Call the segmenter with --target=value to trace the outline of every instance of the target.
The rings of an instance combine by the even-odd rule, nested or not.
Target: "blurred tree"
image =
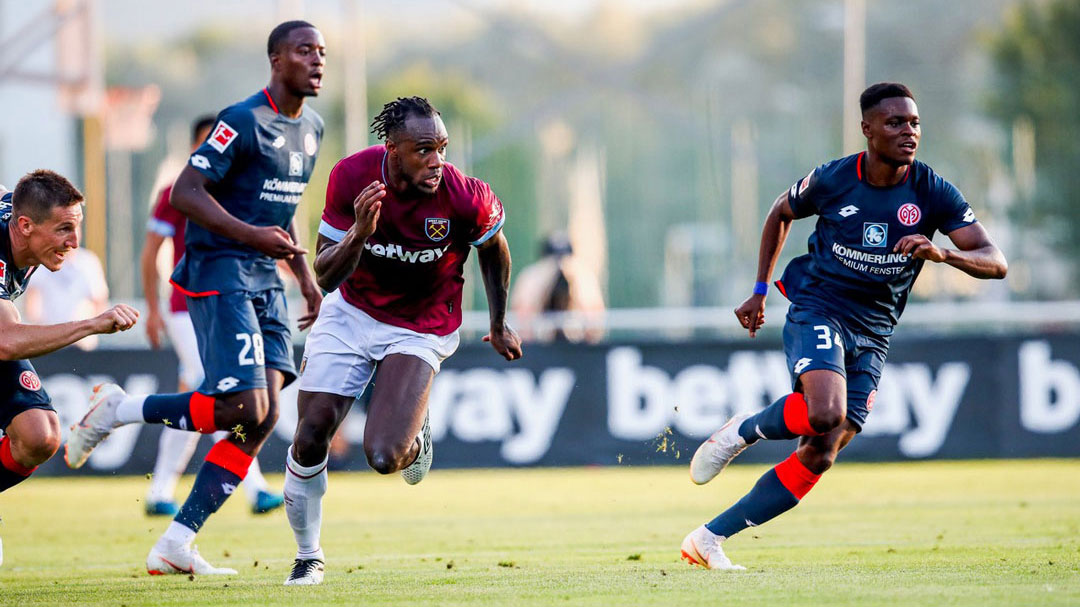
[[[1080,186],[1080,146],[1076,143],[1080,132],[1080,48],[1080,3],[1075,0],[1055,0],[1048,2],[1026,2],[1009,10],[1003,26],[991,40],[991,51],[1000,81],[991,94],[990,110],[1014,136],[1013,146],[1023,146],[1023,133],[1034,132],[1034,156],[1037,161],[1034,191],[1024,192],[1022,175],[1018,175],[1022,199],[1015,209],[1015,219],[1037,230],[1044,242],[1053,247],[1067,259],[1077,259],[1080,248]],[[1078,268],[1072,263],[1069,269],[1076,275]]]

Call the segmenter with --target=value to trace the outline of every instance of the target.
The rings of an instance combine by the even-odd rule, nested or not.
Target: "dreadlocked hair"
[[[392,134],[404,128],[405,120],[410,116],[419,116],[424,117],[441,115],[439,111],[432,106],[426,98],[415,96],[400,98],[385,104],[382,110],[374,119],[371,124],[371,132],[384,141],[388,140]]]

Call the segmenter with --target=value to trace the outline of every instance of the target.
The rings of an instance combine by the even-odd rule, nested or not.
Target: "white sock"
[[[151,485],[147,497],[148,502],[173,501],[175,489],[178,480],[186,468],[197,445],[200,435],[195,433],[183,431],[174,428],[164,427],[160,436],[157,457],[153,473]]]
[[[145,419],[143,415],[143,407],[145,399],[149,395],[128,395],[118,404],[116,412],[117,420],[120,424],[141,423],[145,423]]]
[[[158,545],[166,543],[176,546],[186,546],[191,544],[195,537],[197,532],[173,520],[170,524],[166,531],[158,540]]]
[[[286,465],[287,469],[284,487],[286,513],[298,547],[297,558],[307,559],[314,558],[324,560],[320,544],[321,520],[321,500],[328,487],[327,461],[308,467],[301,466],[294,458],[291,444],[288,450]]]

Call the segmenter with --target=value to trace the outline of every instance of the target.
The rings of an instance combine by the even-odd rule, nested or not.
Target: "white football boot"
[[[740,424],[752,414],[744,413],[734,416],[718,430],[711,435],[696,451],[690,463],[690,474],[692,481],[696,484],[701,485],[709,482],[724,470],[733,459],[749,446],[738,432]]]
[[[317,585],[322,583],[324,577],[325,565],[323,560],[316,558],[304,559],[296,558],[292,570],[284,585]]]
[[[415,485],[424,479],[428,473],[431,467],[433,459],[433,445],[431,439],[431,431],[428,414],[425,418],[424,424],[416,439],[419,444],[419,450],[417,458],[412,464],[401,470],[401,475],[408,484]]]
[[[169,542],[159,541],[151,550],[146,559],[147,572],[152,575],[188,574],[199,575],[234,575],[238,573],[235,569],[214,567],[200,556],[195,546],[181,545],[177,546]]]
[[[744,566],[733,564],[723,551],[720,544],[725,538],[718,536],[702,525],[686,536],[681,544],[681,558],[693,566],[700,566],[707,569],[722,570],[746,570]]]
[[[95,447],[110,434],[113,429],[119,426],[116,413],[117,407],[126,395],[120,386],[110,383],[104,383],[94,387],[90,400],[90,409],[80,421],[71,427],[71,432],[65,447],[65,460],[70,468],[76,469],[81,467],[87,460]]]

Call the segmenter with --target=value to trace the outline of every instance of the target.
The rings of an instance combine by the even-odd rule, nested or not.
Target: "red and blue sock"
[[[195,392],[186,393],[151,395],[145,397],[142,409],[143,418],[148,423],[161,423],[177,429],[209,434],[217,430],[214,420],[215,397]]]
[[[0,441],[0,493],[19,483],[27,479],[36,469],[36,467],[28,468],[18,463],[13,457],[11,450],[11,444],[8,436],[4,436]]]
[[[800,436],[814,436],[821,435],[810,424],[807,404],[804,397],[801,393],[792,393],[780,399],[756,414],[743,421],[738,430],[743,439],[749,444],[756,442],[760,437],[769,440],[779,440],[790,439]]]
[[[244,479],[254,457],[246,453],[227,439],[218,442],[212,447],[198,473],[188,498],[178,512],[174,521],[196,532],[201,528],[209,516],[218,510]]]
[[[735,504],[704,526],[717,535],[727,538],[750,526],[757,526],[783,513],[797,505],[819,479],[821,475],[810,472],[794,453],[785,460],[764,474],[750,491]]]

